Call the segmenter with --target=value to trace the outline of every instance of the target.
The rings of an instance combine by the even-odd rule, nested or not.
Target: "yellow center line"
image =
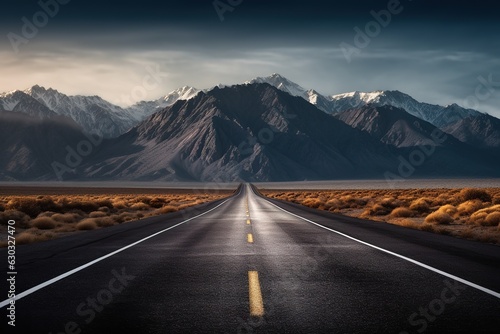
[[[253,236],[250,232],[248,235],[247,233],[247,239],[248,243],[253,243]]]
[[[264,308],[262,295],[261,290],[258,273],[257,271],[248,271],[249,285],[249,297],[250,311],[250,315],[256,317],[262,317],[264,314]]]
[[[247,219],[246,224],[248,225],[252,224],[251,223],[250,219]]]

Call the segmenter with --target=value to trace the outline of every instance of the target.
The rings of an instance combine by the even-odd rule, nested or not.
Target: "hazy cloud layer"
[[[325,95],[357,90],[399,89],[422,101],[442,104],[457,103],[463,105],[467,97],[474,95],[481,79],[490,77],[500,82],[500,24],[496,16],[498,5],[489,1],[461,2],[401,1],[386,27],[382,27],[347,60],[340,43],[356,46],[356,27],[363,31],[374,18],[370,12],[387,10],[389,1],[243,1],[231,11],[226,11],[222,23],[212,1],[163,1],[158,3],[147,0],[138,2],[110,1],[104,5],[94,1],[72,0],[58,8],[58,12],[25,44],[20,44],[18,53],[14,52],[8,37],[9,32],[22,36],[23,16],[33,22],[33,16],[42,10],[36,1],[10,1],[0,16],[0,71],[0,91],[24,88],[37,84],[56,88],[67,94],[94,94],[120,104],[154,67],[160,72],[161,85],[148,91],[146,98],[153,99],[183,85],[207,88],[220,83],[232,84],[277,72],[307,88],[315,88]],[[490,88],[492,95],[479,101],[476,107],[500,117],[500,85]]]

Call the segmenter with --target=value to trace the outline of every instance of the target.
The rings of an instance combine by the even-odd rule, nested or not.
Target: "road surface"
[[[1,333],[458,333],[500,332],[500,247],[379,223],[344,217],[262,197],[249,185],[242,185],[232,197],[182,212],[151,218],[32,245],[17,247],[15,327],[9,326],[6,279],[2,280]],[[7,279],[7,249],[1,249],[0,254]]]

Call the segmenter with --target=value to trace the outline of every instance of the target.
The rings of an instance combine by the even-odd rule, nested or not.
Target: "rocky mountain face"
[[[427,162],[417,161],[418,167],[410,174],[414,176],[487,175],[497,172],[493,166],[453,138],[449,140],[444,133],[429,123],[412,124],[417,119],[408,114],[407,125],[413,137],[407,138],[403,130],[407,130],[391,112],[404,113],[400,110],[385,108],[374,113],[382,114],[381,125],[386,117],[394,120],[393,124],[380,131],[369,131],[364,127],[357,129],[321,111],[301,98],[291,96],[267,84],[247,84],[247,85],[217,88],[186,101],[180,101],[155,114],[122,136],[107,143],[90,164],[79,170],[80,174],[99,179],[168,180],[230,181],[276,181],[363,178],[381,178],[388,173],[397,176],[402,164],[411,164],[417,152]],[[373,110],[366,108],[367,120]]]
[[[208,181],[215,180],[292,180],[342,177],[367,176],[377,172],[381,173],[395,163],[396,159],[385,146],[371,140],[367,135],[322,112],[302,99],[288,95],[268,85],[252,85],[217,88],[207,93],[201,93],[187,101],[180,101],[149,118],[124,135],[110,143],[109,149],[101,151],[97,163],[83,172],[98,178],[117,177],[173,180],[184,179]],[[131,148],[123,154],[110,156],[116,147]],[[369,162],[372,168],[365,168]]]
[[[50,88],[48,89],[36,85],[26,90],[0,94],[0,105],[4,110],[24,113],[38,119],[43,119],[59,115],[69,117],[80,126],[85,133],[98,135],[104,138],[112,138],[121,135],[147,117],[180,99],[188,99],[196,95],[200,91],[191,87],[182,87],[157,100],[151,101],[142,101],[130,107],[122,108],[107,101],[98,96],[69,96]]]
[[[397,91],[384,90],[369,92],[360,92],[358,91],[328,96],[322,95],[313,90],[307,90],[276,73],[267,77],[260,77],[249,81],[249,83],[264,82],[274,86],[279,89],[295,96],[299,96],[310,102],[325,112],[334,115],[350,109],[358,109],[366,105],[383,106],[391,106],[405,111],[409,114],[419,119],[432,124],[437,127],[454,136],[459,134],[457,131],[447,132],[459,127],[463,120],[478,118],[477,122],[481,122],[485,115],[476,110],[464,108],[456,104],[452,104],[447,106],[443,106],[420,102],[416,100],[407,94]],[[484,132],[478,127],[471,127],[467,136],[462,135],[456,138],[473,145],[484,140]],[[492,147],[500,147],[500,141],[494,141],[495,136],[490,136],[487,146]],[[491,125],[490,133],[497,133],[500,129],[495,121],[491,121]]]
[[[433,136],[440,130],[436,127],[429,123],[409,114],[405,110],[390,106],[378,106],[370,104],[364,106],[347,110],[334,115],[336,118],[353,127],[363,131],[385,144],[397,147],[414,147],[420,145],[434,145],[434,140]],[[451,145],[450,141],[448,141],[447,145]],[[441,142],[438,146],[442,146]]]
[[[278,74],[236,86],[219,86],[205,92],[186,86],[154,101],[144,101],[126,109],[115,106],[98,97],[67,96],[54,90],[35,86],[28,90],[0,94],[1,155],[0,179],[32,180],[36,179],[127,180],[272,181],[364,178],[452,177],[473,177],[500,176],[500,119],[455,105],[443,107],[420,103],[405,94],[395,91],[384,91],[369,93],[347,93],[335,97],[322,95],[313,90],[306,90]]]
[[[459,120],[443,128],[443,131],[450,134],[461,141],[475,147],[482,148],[500,149],[500,120],[489,115],[481,114],[480,116],[474,117],[467,117]]]
[[[57,115],[53,117],[40,120],[23,113],[2,110],[0,114],[0,180],[57,180],[57,175],[53,166],[53,162],[60,161],[64,162],[68,154],[67,147],[75,151],[87,149],[79,143],[88,140],[77,125],[71,119]]]

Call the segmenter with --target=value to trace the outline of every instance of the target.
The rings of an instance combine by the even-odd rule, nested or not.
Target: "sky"
[[[278,73],[308,89],[312,88],[325,95],[337,94],[351,91],[400,90],[423,102],[445,105],[455,103],[500,117],[500,5],[493,1],[368,0],[334,1],[282,1],[234,0],[134,1],[56,0],[4,0],[0,17],[0,92],[25,89],[36,84],[56,89],[68,95],[98,95],[114,103],[124,106],[140,100],[152,100],[185,85],[203,89],[217,85],[242,83],[255,77]]]

